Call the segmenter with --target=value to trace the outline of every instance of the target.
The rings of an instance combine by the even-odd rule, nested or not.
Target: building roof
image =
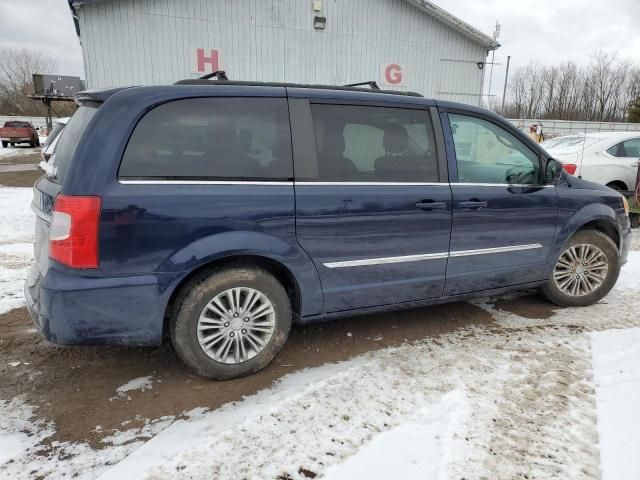
[[[479,44],[484,46],[491,50],[496,49],[501,45],[495,39],[475,28],[467,23],[427,0],[404,0],[416,7],[423,12],[439,20],[445,24]],[[85,4],[95,3],[101,0],[68,0],[71,8]]]
[[[489,49],[497,49],[500,45],[494,38],[484,33],[438,6],[427,0],[405,0],[409,3],[415,6],[422,11],[441,21],[450,27]]]

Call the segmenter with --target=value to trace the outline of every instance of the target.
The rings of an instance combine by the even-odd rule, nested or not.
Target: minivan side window
[[[619,143],[611,147],[606,152],[615,157],[640,157],[640,138],[633,138]]]
[[[519,184],[528,185],[539,184],[540,161],[537,155],[511,133],[495,124],[480,118],[456,114],[448,114],[449,120],[454,142],[457,162],[458,176],[459,183]]]
[[[285,98],[226,98],[198,98],[177,100],[158,106],[145,115],[135,128],[126,148],[119,171],[119,178],[210,179],[245,180],[290,180],[293,176],[291,141],[287,103]]]
[[[433,130],[428,112],[424,110],[382,107],[322,104],[311,104],[311,110],[315,133],[318,162],[318,178],[308,180],[334,182],[438,182],[438,162]]]

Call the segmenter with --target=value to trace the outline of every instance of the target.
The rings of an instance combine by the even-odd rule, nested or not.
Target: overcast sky
[[[536,0],[532,1],[514,0],[432,0],[436,4],[488,34],[492,33],[497,19],[503,25],[499,42],[503,45],[496,52],[495,62],[503,64],[494,68],[492,93],[501,93],[506,56],[511,55],[513,68],[536,60],[542,63],[555,63],[567,60],[586,63],[594,50],[600,49],[612,52],[617,51],[621,56],[640,64],[640,0]],[[81,51],[66,0],[0,0],[0,47],[29,48],[43,51],[55,58],[59,74],[84,76]]]

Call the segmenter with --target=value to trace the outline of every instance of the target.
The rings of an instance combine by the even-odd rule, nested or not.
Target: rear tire
[[[290,300],[284,287],[271,275],[261,268],[251,267],[241,267],[209,272],[197,277],[186,286],[178,298],[170,330],[172,342],[177,353],[184,363],[201,376],[217,380],[232,379],[252,374],[266,367],[280,351],[286,342],[292,323],[292,314]]]
[[[9,144],[9,142],[7,141],[2,141],[1,144],[2,142],[2,147],[4,148],[8,148]]]
[[[620,270],[619,252],[614,242],[602,232],[594,230],[584,230],[578,232],[568,241],[559,257],[547,283],[542,288],[542,292],[549,301],[561,306],[587,306],[596,303],[609,293],[617,281]]]

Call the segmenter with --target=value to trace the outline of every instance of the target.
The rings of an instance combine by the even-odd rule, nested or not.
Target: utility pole
[[[492,50],[492,55],[490,72],[490,76],[488,90],[488,99],[491,95],[491,88],[493,71],[495,54],[495,50],[496,49]],[[496,21],[496,24],[495,29],[493,33],[493,37],[496,42],[500,35],[501,27],[499,21]]]
[[[506,69],[505,76],[503,92],[502,100],[501,113],[504,113],[505,102],[506,96],[507,87],[509,71],[510,61],[510,56],[508,56],[507,59]]]

